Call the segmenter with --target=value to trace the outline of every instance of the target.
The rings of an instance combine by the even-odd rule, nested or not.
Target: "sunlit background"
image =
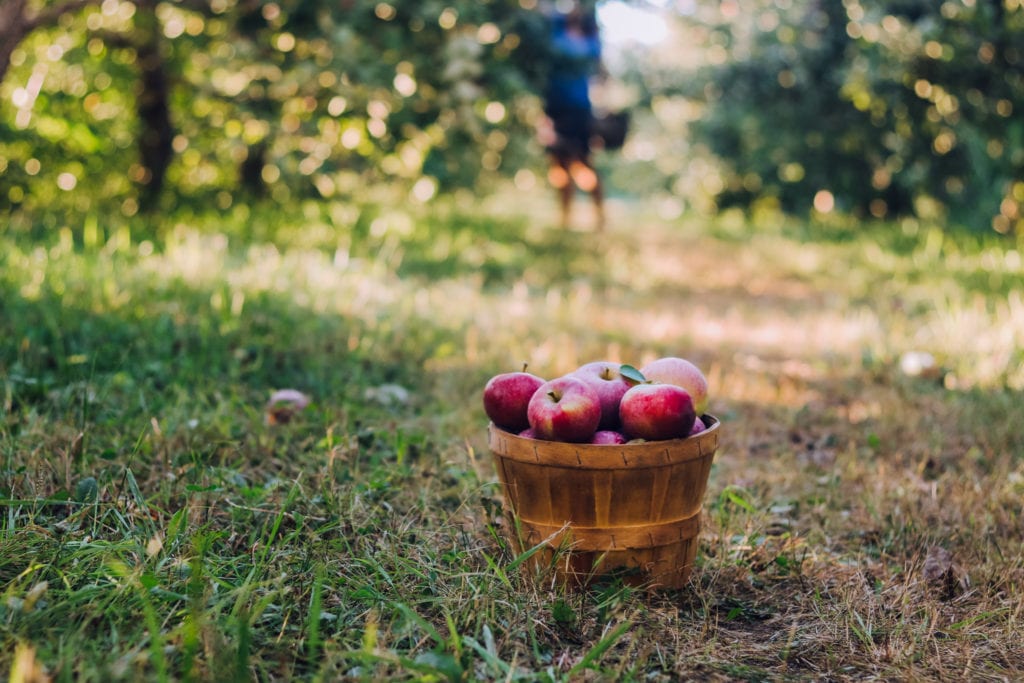
[[[669,19],[666,15],[668,11],[665,2],[652,3],[653,6],[639,6],[620,0],[609,0],[598,5],[597,16],[606,48],[614,54],[617,50],[626,50],[640,46],[652,46],[663,42],[669,35]]]
[[[94,212],[123,219],[173,208],[232,210],[262,200],[395,201],[396,193],[413,205],[492,193],[509,182],[522,193],[542,191],[544,158],[535,136],[546,66],[544,9],[559,3],[519,0],[444,5],[403,0],[250,4],[218,0],[203,12],[179,3],[105,0],[67,14],[15,41],[0,89],[0,202],[15,224],[69,225],[71,215]],[[606,78],[595,81],[594,100],[602,110],[629,110],[633,127],[622,151],[598,155],[612,195],[655,205],[667,220],[694,212],[710,216],[722,209],[941,223],[985,233],[1019,234],[1024,218],[1024,80],[1021,76],[1024,12],[1021,2],[908,2],[887,9],[857,2],[817,3],[804,0],[698,3],[687,0],[606,0],[594,3],[605,44]]]

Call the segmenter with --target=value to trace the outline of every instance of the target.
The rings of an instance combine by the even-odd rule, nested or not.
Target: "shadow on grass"
[[[51,400],[56,390],[86,382],[129,384],[143,394],[136,403],[160,405],[162,394],[202,387],[207,391],[264,393],[278,387],[295,387],[313,394],[355,400],[365,388],[391,383],[413,386],[420,382],[424,364],[441,344],[463,343],[437,321],[444,311],[404,312],[414,323],[388,320],[389,311],[381,310],[376,319],[315,312],[308,303],[298,304],[287,291],[248,292],[240,312],[231,312],[226,282],[197,286],[178,278],[162,282],[146,282],[136,291],[117,281],[117,274],[86,265],[91,271],[68,279],[55,272],[63,266],[53,263],[40,265],[45,282],[30,298],[22,293],[22,283],[0,278],[0,367],[6,377],[6,404],[16,411]],[[600,273],[600,258],[589,235],[557,230],[530,230],[525,222],[447,213],[422,222],[396,246],[390,236],[370,237],[370,218],[357,220],[348,242],[353,258],[375,259],[403,279],[428,282],[478,276],[482,288],[502,288],[526,277],[539,288]],[[128,297],[118,305],[107,300],[112,296]],[[332,246],[326,242],[313,247],[325,252]],[[394,256],[381,256],[389,248]]]
[[[284,386],[304,387],[307,391],[330,393],[347,386],[364,386],[409,378],[418,358],[393,358],[379,365],[364,349],[348,350],[346,341],[358,326],[341,316],[318,316],[297,308],[283,296],[264,296],[247,304],[248,311],[236,317],[213,310],[207,291],[179,289],[170,298],[149,300],[116,313],[95,313],[86,301],[78,304],[50,293],[28,301],[12,291],[3,292],[4,344],[0,345],[0,362],[5,367],[14,407],[45,400],[54,389],[93,380],[117,382],[126,379],[153,392],[157,404],[161,393],[179,389],[199,388],[230,391],[239,385],[262,391]]]
[[[414,233],[403,240],[401,262],[397,269],[398,275],[432,281],[469,276],[478,276],[484,289],[507,286],[525,278],[539,286],[550,286],[584,274],[589,276],[600,275],[600,245],[603,238],[593,234],[543,227],[531,227],[525,219],[486,219],[456,215],[445,217],[443,225],[436,221],[426,221]]]

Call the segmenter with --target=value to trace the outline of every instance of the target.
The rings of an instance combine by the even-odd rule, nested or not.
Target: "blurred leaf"
[[[576,616],[575,612],[566,600],[559,598],[551,606],[551,611],[553,620],[560,625],[568,627],[572,627],[576,622]]]
[[[458,681],[462,680],[464,671],[462,667],[459,663],[451,654],[445,652],[431,651],[418,654],[413,660],[416,665],[418,670],[431,669],[443,675],[450,681]]]
[[[755,507],[748,499],[749,493],[744,489],[738,486],[730,485],[725,488],[720,495],[720,500],[727,501],[749,513],[755,512]]]
[[[96,479],[90,476],[79,480],[75,487],[74,496],[74,500],[81,503],[91,503],[97,501],[99,497],[99,487]]]

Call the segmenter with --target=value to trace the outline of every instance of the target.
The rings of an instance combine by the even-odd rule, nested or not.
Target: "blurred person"
[[[597,231],[603,230],[605,221],[603,189],[601,179],[593,162],[590,141],[593,134],[594,115],[590,95],[590,78],[600,70],[601,47],[596,19],[592,12],[584,12],[577,3],[566,13],[554,12],[548,14],[550,26],[550,67],[544,95],[544,111],[547,117],[539,131],[539,139],[545,146],[549,159],[548,180],[558,193],[561,227],[569,227],[573,199],[577,189],[590,194],[594,205]]]

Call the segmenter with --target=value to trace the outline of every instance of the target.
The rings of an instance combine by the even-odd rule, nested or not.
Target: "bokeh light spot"
[[[278,50],[282,52],[290,52],[296,47],[296,40],[294,35],[287,32],[283,32],[277,36],[275,45]]]
[[[411,75],[404,73],[399,73],[394,77],[393,86],[397,92],[404,97],[408,97],[414,94],[417,88],[417,84],[415,80]]]
[[[477,39],[479,43],[486,45],[497,43],[501,38],[501,31],[497,25],[491,22],[486,22],[479,27],[477,33]]]
[[[527,169],[520,169],[515,174],[514,179],[514,183],[517,189],[527,191],[534,189],[537,184],[537,178],[535,173]]]
[[[57,178],[57,184],[60,189],[66,191],[70,191],[74,189],[77,184],[77,179],[74,174],[67,172],[60,173]]]
[[[422,203],[429,201],[436,194],[437,188],[437,183],[432,177],[424,176],[416,181],[411,190],[411,194],[414,199]]]
[[[439,16],[438,23],[441,28],[447,30],[454,28],[457,22],[458,13],[452,8],[448,7],[443,10]]]
[[[491,101],[486,106],[484,112],[484,117],[489,123],[496,124],[501,122],[505,118],[506,108],[501,102]]]
[[[341,115],[345,110],[347,106],[347,100],[343,97],[334,95],[328,103],[327,110],[330,115],[336,117]]]
[[[277,181],[280,177],[281,173],[279,168],[276,165],[268,164],[263,166],[261,173],[261,177],[265,183],[271,184]]]

